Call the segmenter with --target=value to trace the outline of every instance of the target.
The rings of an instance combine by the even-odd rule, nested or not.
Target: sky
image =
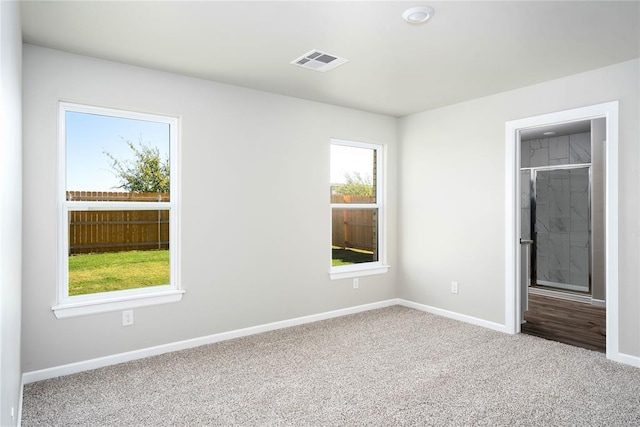
[[[373,167],[373,150],[371,149],[345,146],[332,144],[330,157],[331,167],[330,176],[331,180],[331,184],[339,184],[346,183],[345,173],[350,173],[352,176],[354,172],[359,172],[364,179],[365,175],[372,179]]]
[[[125,141],[129,140],[137,144],[141,138],[146,145],[158,146],[163,159],[168,158],[169,152],[169,124],[91,114],[67,111],[66,116],[66,179],[68,191],[123,191],[117,188],[120,184],[111,167],[111,161],[105,152],[110,153],[119,160],[133,159],[132,152]]]

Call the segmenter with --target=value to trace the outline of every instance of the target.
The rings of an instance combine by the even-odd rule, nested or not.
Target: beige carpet
[[[259,426],[390,426],[394,425],[481,426],[640,426],[640,369],[608,361],[602,354],[525,335],[512,336],[410,309],[397,306],[238,339],[26,385],[24,391],[23,426],[162,426],[166,425]]]

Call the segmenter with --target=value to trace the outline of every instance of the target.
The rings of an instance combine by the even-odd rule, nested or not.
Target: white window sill
[[[366,276],[384,274],[388,272],[390,266],[379,264],[363,264],[359,265],[351,265],[347,266],[333,267],[329,273],[331,281],[332,280],[361,277]]]
[[[123,296],[107,299],[96,299],[88,301],[64,303],[51,308],[57,318],[60,319],[129,309],[137,308],[146,306],[177,302],[181,301],[185,290],[169,290],[169,291],[149,293],[145,294]]]

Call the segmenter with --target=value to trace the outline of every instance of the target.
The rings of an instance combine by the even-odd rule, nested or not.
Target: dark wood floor
[[[606,352],[606,309],[589,304],[530,294],[529,299],[529,310],[524,313],[526,322],[522,324],[522,332],[543,338],[561,342],[572,345],[602,352]]]

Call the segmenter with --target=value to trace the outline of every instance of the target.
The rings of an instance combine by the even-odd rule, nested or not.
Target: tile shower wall
[[[591,163],[591,137],[589,132],[563,136],[531,140],[522,142],[521,153],[521,168],[570,164],[576,164]]]
[[[589,218],[588,191],[589,174],[587,168],[567,170],[538,171],[536,184],[537,192],[536,208],[537,272],[537,280],[573,285],[578,290],[588,291],[589,279],[589,245],[588,222]],[[556,165],[591,163],[591,140],[589,132],[522,142],[522,168]],[[530,170],[521,171],[522,225],[521,235],[523,239],[530,239]]]

